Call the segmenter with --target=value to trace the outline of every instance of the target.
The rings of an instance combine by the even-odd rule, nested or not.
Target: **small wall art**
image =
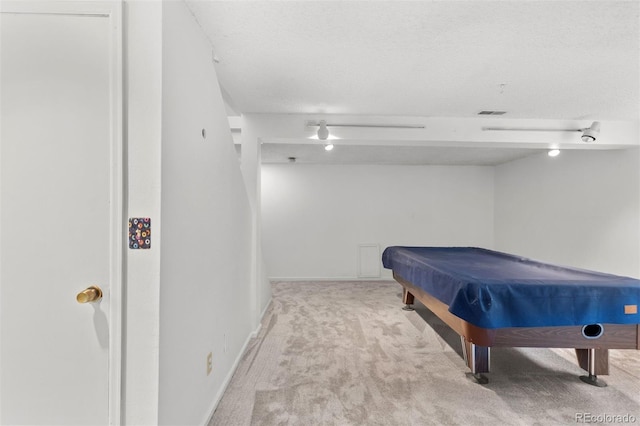
[[[148,218],[129,218],[129,249],[151,249],[151,219],[147,217]]]

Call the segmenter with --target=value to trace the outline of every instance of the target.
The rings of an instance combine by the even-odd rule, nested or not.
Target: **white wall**
[[[250,293],[251,213],[212,61],[211,47],[183,2],[163,2],[162,185],[162,235],[160,309],[160,380],[158,420],[160,424],[205,424],[252,330],[250,311],[247,302]],[[207,377],[206,360],[208,352],[213,353],[213,372]],[[206,129],[206,139],[201,136],[202,128]]]
[[[270,277],[277,279],[356,278],[358,274],[357,245],[371,243],[379,244],[381,253],[388,245],[453,245],[493,247],[493,167],[460,166],[333,166],[290,164],[262,165],[262,208],[263,254]],[[391,277],[390,271],[382,270],[382,277]]]
[[[545,155],[539,155],[508,163],[497,167],[495,177],[495,211],[496,249],[550,262],[640,278],[640,153],[637,149],[598,151],[563,151],[559,157],[551,158]]]
[[[255,127],[251,125],[251,121],[245,115],[235,122],[237,122],[242,130],[240,137],[241,147],[241,169],[252,211],[252,260],[251,279],[253,286],[250,296],[249,304],[252,311],[253,328],[257,331],[260,326],[260,322],[271,300],[271,285],[268,279],[262,253],[261,208],[261,174],[260,170],[261,164],[261,142],[254,131]]]
[[[151,250],[126,250],[126,273],[125,300],[123,316],[125,327],[123,351],[123,392],[122,417],[125,425],[154,425],[158,420],[159,301],[161,232],[160,213],[161,150],[162,38],[162,5],[158,2],[126,1],[124,5],[124,42],[126,55],[124,63],[125,93],[125,127],[126,166],[127,208],[129,217],[150,217],[152,221],[153,236]]]

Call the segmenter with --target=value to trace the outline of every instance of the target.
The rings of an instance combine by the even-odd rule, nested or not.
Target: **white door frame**
[[[122,60],[123,54],[122,38],[123,28],[122,0],[105,1],[81,0],[53,1],[4,1],[0,2],[0,12],[5,13],[63,15],[75,15],[102,16],[109,19],[111,31],[110,42],[111,115],[110,156],[111,169],[110,183],[111,187],[110,260],[109,270],[110,274],[109,293],[110,301],[109,324],[109,376],[108,407],[110,425],[121,425],[122,369],[122,333],[123,272],[125,217],[123,206],[124,189],[123,184],[123,64]]]

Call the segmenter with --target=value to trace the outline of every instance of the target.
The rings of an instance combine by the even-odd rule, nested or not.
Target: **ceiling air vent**
[[[506,113],[506,111],[495,111],[486,110],[478,112],[478,115],[502,115]]]

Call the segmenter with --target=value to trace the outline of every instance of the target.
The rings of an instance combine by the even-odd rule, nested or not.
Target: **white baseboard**
[[[252,339],[253,333],[251,333],[247,338],[244,343],[242,348],[235,360],[230,370],[226,376],[223,382],[214,399],[207,418],[203,426],[208,425],[212,418],[215,411],[235,372],[244,354],[251,339]]]
[[[256,329],[250,334],[250,338],[257,338],[262,328],[262,323],[259,323]]]
[[[226,376],[222,384],[213,401],[209,416],[203,426],[208,425],[212,418],[214,413],[228,386],[241,360],[245,354],[247,348],[251,340],[257,337],[262,327],[262,321],[272,301],[271,297],[264,310],[262,311],[257,328],[249,334],[244,343],[230,370]]]
[[[261,313],[258,325],[256,329],[251,335],[253,338],[257,338],[258,335],[262,328],[262,322],[271,304],[273,298],[269,298],[269,300],[265,306],[265,307]]]
[[[374,277],[370,278],[356,277],[268,277],[269,281],[273,282],[280,281],[284,282],[303,281],[393,281],[392,275],[388,277]]]

